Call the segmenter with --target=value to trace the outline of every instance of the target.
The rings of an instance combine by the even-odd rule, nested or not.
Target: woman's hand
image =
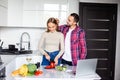
[[[45,58],[49,61],[50,61],[50,57],[46,52],[45,54]]]
[[[57,57],[55,57],[54,61],[56,66],[58,63],[58,59],[60,58]]]

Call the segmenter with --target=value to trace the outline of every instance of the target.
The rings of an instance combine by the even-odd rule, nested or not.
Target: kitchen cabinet
[[[7,0],[0,0],[0,26],[6,26],[7,24]]]
[[[11,71],[12,71],[16,68],[16,64],[15,59],[16,58],[15,55],[11,55],[7,57],[6,56],[7,60],[9,59],[11,61],[7,61],[10,63],[6,64],[5,69],[6,67],[6,79],[4,80],[14,80],[13,76],[12,78],[11,75]],[[11,59],[8,58],[11,57]]]
[[[8,22],[7,27],[13,27],[14,25],[14,27],[18,26],[22,26],[22,22],[23,16],[22,17],[23,13],[23,0],[8,0]]]
[[[45,28],[46,26],[46,22],[48,19],[48,18],[52,17],[59,18],[60,22],[60,25],[66,23],[67,16],[71,13],[78,13],[79,9],[78,7],[79,0],[61,0],[63,1],[59,0],[0,0],[0,4],[3,1],[4,2],[6,6],[4,7],[7,9],[2,10],[0,6],[0,17],[3,17],[1,18],[0,19],[0,26],[13,27],[28,27],[28,28],[30,27],[35,28],[35,27],[39,28],[40,27]]]
[[[44,11],[42,10],[62,10],[67,11],[65,10],[67,9],[62,7],[61,9],[58,7],[63,6],[64,6],[68,4],[68,0],[62,0],[64,1],[58,0],[23,0],[23,9],[26,10],[36,10],[36,11],[40,10]]]
[[[17,69],[23,64],[28,64],[29,62],[28,63],[27,58],[31,58],[32,59],[31,62],[33,63],[37,63],[35,62],[41,61],[42,58],[37,55],[39,54],[32,53],[34,54],[30,54],[16,55],[0,55],[1,59],[1,60],[3,63],[4,64],[0,65],[0,69],[1,71],[4,67],[5,69],[5,73],[6,77],[5,80],[14,80],[14,77],[11,77],[11,72]]]
[[[0,80],[5,80],[5,66],[4,68],[0,70]]]
[[[48,18],[52,17],[59,18],[61,22],[59,23],[62,24],[66,23],[66,19],[68,10],[68,0],[62,0],[64,1],[58,0],[9,0],[8,3],[8,27],[14,27],[12,26],[17,27],[17,26],[20,27],[46,27],[46,23],[48,19]]]
[[[48,1],[44,0],[33,0],[35,1],[31,0],[24,0],[23,3],[24,4],[23,7],[23,25],[25,26],[29,26],[33,27],[31,26],[38,27],[46,27],[46,23],[49,18],[52,17],[59,18],[60,20],[61,21],[65,20],[67,15],[68,8],[68,4],[67,0],[62,1],[60,0],[46,0]],[[61,22],[61,24],[65,24],[62,22]]]
[[[54,11],[24,11],[23,16],[24,16],[23,19],[23,24],[24,26],[33,27],[46,27],[47,25],[46,24],[48,19],[51,17],[59,18],[61,20],[59,21],[63,21],[65,22],[60,22],[60,24],[64,24],[67,22],[65,21],[67,13],[66,12]]]
[[[10,72],[16,68],[15,64],[17,63],[15,61],[16,55],[0,55],[1,59],[3,63],[4,64],[0,65],[0,70],[1,70],[5,68],[5,72],[6,78],[5,80],[13,80],[13,78],[12,78],[10,73],[12,73]]]
[[[4,65],[6,68],[6,80],[35,80],[33,79],[42,80],[40,79],[45,80],[49,80],[47,79],[52,80],[64,80],[62,79],[66,80],[70,79],[68,80],[99,80],[101,79],[99,75],[95,74],[96,75],[92,75],[80,76],[79,78],[75,78],[75,75],[71,73],[70,74],[70,70],[74,69],[76,67],[74,66],[67,66],[67,70],[69,71],[58,71],[54,69],[44,69],[45,66],[41,66],[37,69],[44,71],[42,72],[44,73],[39,76],[29,76],[23,77],[19,76],[13,77],[11,76],[11,72],[19,68],[20,68],[21,65],[31,63],[35,63],[40,62],[41,64],[42,58],[42,57],[39,53],[39,55],[34,53],[33,54],[17,55],[1,55],[1,57],[4,63],[5,63]],[[31,61],[29,63],[28,59],[30,59],[31,57]],[[7,61],[6,59],[7,57]]]

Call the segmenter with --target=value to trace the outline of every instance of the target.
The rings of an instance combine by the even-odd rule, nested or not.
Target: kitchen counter
[[[58,71],[54,69],[44,69],[44,66],[42,66],[38,69],[40,70],[44,71],[42,72],[44,73],[38,76],[23,77],[19,76],[14,77],[14,80],[99,80],[102,78],[98,77],[100,76],[96,74],[92,75],[87,75],[81,76],[76,78],[74,74],[72,73],[72,69],[76,68],[73,66],[67,66],[67,70],[65,71]]]
[[[70,66],[72,67],[68,66],[67,71],[58,71],[54,69],[44,69],[44,66],[41,66],[39,69],[43,71],[43,74],[39,76],[25,77],[18,76],[14,77],[11,76],[11,72],[17,69],[22,65],[24,64],[28,64],[29,63],[27,60],[27,58],[31,58],[33,60],[29,61],[32,63],[35,63],[40,62],[40,64],[42,60],[42,56],[36,52],[33,52],[33,54],[15,55],[0,55],[4,64],[1,65],[0,68],[1,69],[5,67],[6,67],[6,80],[37,80],[35,79],[40,80],[49,80],[47,79],[52,80],[95,80],[93,79],[98,80],[102,79],[97,74],[93,75],[80,76],[80,78],[76,78],[75,75],[74,75],[69,71],[71,70],[75,67]]]
[[[2,70],[3,68],[7,69],[5,70],[6,79],[5,80],[13,80],[13,78],[11,77],[11,72],[21,66],[23,63],[29,63],[26,61],[26,58],[28,58],[29,56],[32,57],[32,56],[38,56],[39,55],[40,56],[40,54],[38,53],[38,51],[33,51],[33,53],[32,54],[20,54],[18,55],[18,54],[11,54],[11,53],[6,53],[6,54],[4,53],[4,54],[0,54],[0,62],[2,62],[2,64],[0,65],[0,70]],[[19,58],[20,58],[20,61]],[[36,57],[34,59],[36,58]],[[5,55],[4,54],[5,54]],[[22,60],[22,61],[21,61]],[[19,64],[19,65],[18,65]]]
[[[2,64],[0,66],[0,70],[5,67],[12,61],[18,57],[27,56],[40,55],[38,54],[34,54],[38,52],[34,51],[33,52],[32,54],[27,53],[29,54],[17,54],[6,52],[0,52],[1,54],[0,55],[1,61],[0,62],[2,62]]]

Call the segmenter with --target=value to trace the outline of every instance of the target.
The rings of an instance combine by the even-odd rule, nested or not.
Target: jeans
[[[67,65],[72,66],[72,62],[64,60],[63,58],[61,61],[61,62],[63,65]]]
[[[58,55],[59,51],[49,52],[46,51],[46,53],[50,56],[50,60],[49,62],[46,58],[44,54],[43,57],[41,65],[50,65],[50,61],[53,61],[54,61],[55,57]],[[60,65],[60,61],[61,61],[59,57],[58,61],[58,65]]]

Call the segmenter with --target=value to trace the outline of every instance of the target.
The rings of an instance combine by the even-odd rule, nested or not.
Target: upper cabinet
[[[0,0],[0,26],[6,26],[7,24],[7,12],[8,8],[7,5],[8,1],[6,0]]]
[[[79,3],[78,0],[8,0],[7,18],[7,26],[10,27],[46,27],[46,23],[49,18],[52,17],[58,18],[60,20],[60,24],[65,24],[66,22],[67,17],[71,11],[75,12],[75,10],[78,10],[78,5],[75,2]],[[77,5],[77,7],[75,6]]]
[[[68,2],[67,0],[61,0],[63,1],[59,0],[24,0],[23,4],[25,5],[23,5],[24,7],[23,6],[24,10],[38,10],[36,11],[41,10],[54,10],[58,11],[58,10],[62,10],[66,11],[66,8],[62,9],[64,8],[61,9],[60,6],[66,6]]]
[[[10,26],[14,27],[21,26],[19,27],[23,26],[22,22],[23,18],[23,0],[8,0],[8,27],[12,27]]]
[[[49,18],[52,17],[59,18],[60,20],[61,21],[65,20],[66,18],[67,13],[68,9],[68,1],[66,0],[60,1],[62,0],[24,0],[23,5],[23,25],[25,26],[29,26],[42,27],[46,27],[46,23]],[[64,23],[62,22],[60,22],[60,24]]]

